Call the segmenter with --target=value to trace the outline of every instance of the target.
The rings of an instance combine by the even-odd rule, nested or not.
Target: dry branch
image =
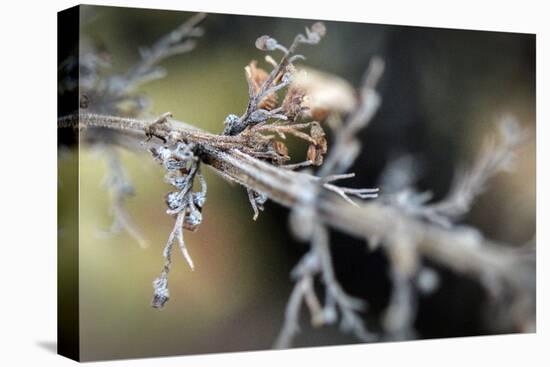
[[[511,245],[499,244],[486,239],[476,229],[463,227],[455,228],[445,228],[414,217],[394,207],[375,202],[361,203],[358,207],[350,205],[332,192],[322,187],[314,177],[308,174],[289,170],[269,164],[240,151],[237,146],[246,146],[247,139],[240,136],[222,136],[205,132],[184,122],[168,120],[175,123],[168,134],[174,138],[192,142],[199,146],[201,160],[223,178],[231,182],[236,182],[249,189],[266,194],[269,199],[291,209],[298,204],[314,205],[320,215],[319,220],[325,225],[363,239],[375,238],[379,240],[383,240],[394,237],[396,233],[405,233],[418,244],[418,250],[421,254],[458,272],[482,279],[490,274],[495,278],[515,288],[525,288],[526,274],[522,274],[526,269],[518,264],[518,259]],[[161,145],[155,142],[146,142],[146,131],[153,121],[88,114],[59,119],[60,126],[77,126],[83,129],[102,127],[126,132],[146,149]]]
[[[201,34],[198,24],[205,16],[199,14],[142,53],[142,60],[124,75],[103,79],[99,86],[110,86],[110,94],[101,109],[85,111],[58,119],[59,128],[79,128],[93,142],[107,136],[110,144],[133,150],[149,151],[166,170],[165,180],[177,189],[166,196],[167,214],[174,216],[175,223],[164,249],[165,262],[161,274],[154,282],[153,307],[162,307],[169,299],[168,282],[173,244],[177,242],[189,266],[194,266],[183,239],[183,229],[192,230],[202,221],[201,211],[206,199],[206,183],[200,172],[200,165],[206,165],[227,181],[245,186],[256,219],[267,199],[291,209],[290,222],[292,233],[299,239],[310,243],[309,250],[296,266],[291,274],[296,283],[287,305],[285,322],[274,347],[288,347],[299,330],[299,314],[302,303],[306,305],[315,326],[340,322],[341,328],[368,342],[382,338],[401,339],[412,336],[416,308],[414,280],[421,273],[420,258],[426,258],[478,281],[495,297],[505,295],[512,299],[511,316],[516,324],[533,326],[534,292],[534,274],[531,259],[519,255],[513,246],[493,242],[485,238],[474,228],[454,225],[454,221],[468,210],[475,197],[481,193],[488,178],[507,166],[523,134],[507,121],[502,145],[493,140],[470,170],[462,170],[447,198],[440,203],[428,203],[429,195],[408,189],[400,194],[373,201],[359,201],[351,198],[368,199],[378,197],[378,189],[352,189],[336,185],[334,181],[353,177],[353,173],[346,173],[360,152],[361,143],[355,135],[371,122],[381,102],[376,86],[384,70],[384,63],[376,57],[371,61],[359,92],[355,107],[340,128],[333,131],[334,141],[326,158],[327,142],[323,128],[317,121],[300,121],[307,110],[304,100],[306,92],[292,83],[296,72],[293,62],[304,58],[295,51],[300,44],[318,44],[327,31],[322,23],[316,23],[297,36],[288,48],[269,36],[259,37],[255,46],[264,51],[279,51],[284,54],[277,64],[270,55],[265,58],[274,68],[271,72],[262,71],[253,61],[245,68],[250,100],[242,116],[228,114],[223,134],[213,134],[174,119],[169,112],[152,121],[114,116],[110,109],[140,83],[159,76],[156,64],[166,56],[187,51],[194,46],[193,38]],[[393,291],[383,322],[383,336],[369,332],[360,315],[365,302],[346,294],[335,277],[329,243],[329,227],[382,246],[389,259]],[[287,134],[295,136],[308,144],[307,160],[287,165],[288,150],[283,142]],[[313,286],[316,279],[325,285],[325,301],[319,301]],[[111,157],[111,166],[118,175],[115,183],[125,183],[118,161]],[[118,215],[130,233],[138,233],[121,208]],[[295,169],[321,165],[316,175]],[[125,192],[114,190],[115,202],[121,205]],[[277,92],[287,94],[279,107]],[[195,180],[199,182],[200,191],[193,191]]]

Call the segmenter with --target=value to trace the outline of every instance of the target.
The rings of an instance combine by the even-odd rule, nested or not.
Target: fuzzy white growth
[[[166,195],[167,214],[176,216],[175,222],[163,252],[165,263],[161,276],[162,279],[167,279],[171,266],[171,254],[173,246],[176,241],[184,258],[192,270],[194,270],[194,263],[185,244],[183,234],[184,228],[194,230],[202,221],[202,215],[201,211],[206,201],[207,187],[206,182],[200,171],[200,163],[194,152],[196,145],[179,142],[172,142],[168,145],[156,147],[150,150],[154,158],[165,167],[166,171],[165,181],[179,189]],[[155,302],[158,298],[156,287],[153,299],[153,306],[161,309],[169,299],[165,299],[162,303]],[[197,177],[200,187],[200,192],[193,192],[193,185]],[[167,281],[161,284],[167,289]]]

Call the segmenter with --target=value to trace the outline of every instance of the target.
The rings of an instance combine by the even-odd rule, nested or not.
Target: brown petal
[[[307,155],[307,159],[311,161],[313,165],[318,166],[322,164],[323,162],[323,154],[321,150],[316,146],[312,144],[308,146]]]
[[[310,134],[311,138],[315,141],[315,144],[311,144],[308,148],[307,155],[307,159],[312,161],[314,165],[321,165],[323,161],[323,157],[327,150],[327,144],[326,135],[323,129],[319,123],[314,120],[311,124]]]
[[[252,87],[255,94],[259,92],[262,86],[269,77],[269,75],[264,69],[257,67],[257,61],[253,60],[245,68],[247,78]],[[278,97],[275,93],[271,93],[273,94],[268,95],[261,100],[258,105],[258,108],[262,109],[271,110],[277,106]],[[280,78],[279,74],[273,84],[276,84]]]
[[[322,154],[325,154],[327,150],[327,144],[326,135],[323,128],[321,126],[318,122],[314,121],[311,123],[310,136],[316,141],[316,145]]]
[[[279,154],[283,156],[288,156],[288,149],[286,145],[282,142],[277,140],[273,140],[272,143],[272,145],[275,151]]]

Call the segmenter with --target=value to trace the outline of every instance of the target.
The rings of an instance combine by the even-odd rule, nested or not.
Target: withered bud
[[[170,158],[172,154],[171,150],[162,146],[160,147],[153,147],[149,149],[155,159],[159,161],[161,163]]]
[[[326,28],[323,22],[316,22],[311,26],[310,31],[319,35],[321,38],[325,36],[326,34]]]
[[[288,156],[288,147],[282,142],[277,140],[273,140],[272,143],[273,149],[279,154],[286,157]]]
[[[318,122],[314,121],[311,124],[310,132],[310,136],[314,139],[316,140],[317,144],[322,144],[326,145],[326,141],[325,137],[326,135],[323,128],[321,126]]]
[[[312,44],[316,44],[320,42],[323,37],[326,33],[326,29],[323,23],[319,22],[318,22],[314,24],[313,24],[311,28],[306,28],[306,33],[307,39],[303,40],[303,42],[306,42]]]
[[[173,175],[169,177],[168,182],[180,190],[184,189],[187,184],[188,186],[188,176],[185,175],[181,176],[175,175]],[[184,173],[187,174],[187,172]]]
[[[204,193],[200,192],[197,192],[192,194],[193,196],[193,202],[199,209],[200,211],[204,205],[206,200],[206,196]]]
[[[245,67],[246,75],[249,83],[252,87],[255,94],[259,93],[262,86],[269,77],[269,75],[264,69],[257,67],[257,62],[253,60]],[[257,108],[265,109],[269,111],[273,109],[277,106],[278,98],[276,93],[271,93],[264,97],[258,104]],[[276,83],[281,79],[281,74],[278,74],[274,80],[274,83]]]
[[[164,277],[158,277],[153,283],[154,293],[152,301],[152,307],[160,309],[164,307],[165,303],[169,301],[170,295],[167,285],[167,279]]]
[[[184,229],[195,232],[202,221],[202,214],[200,210],[196,208],[190,208],[185,218],[183,225]]]
[[[170,171],[179,170],[185,170],[188,162],[173,158],[169,158],[164,161],[164,165],[166,169]]]
[[[313,162],[313,165],[320,166],[323,162],[323,157],[327,150],[327,141],[325,137],[326,135],[323,129],[319,123],[314,121],[311,126],[310,135],[315,141],[315,144],[309,145],[307,153],[307,159]]]
[[[302,104],[304,100],[305,95],[305,91],[299,87],[291,86],[289,89],[281,106],[283,113],[287,116],[289,120],[294,121],[301,113],[305,108]]]
[[[320,166],[323,162],[323,156],[320,152],[315,145],[310,145],[308,146],[307,155],[307,160],[311,161],[313,165],[318,166]]]
[[[278,45],[278,41],[274,39],[267,35],[264,35],[256,39],[255,45],[257,48],[263,51],[271,51],[275,49]]]
[[[241,127],[239,126],[240,120],[239,116],[238,116],[234,114],[230,114],[225,118],[224,123],[225,127],[224,128],[223,135],[234,135],[239,132],[242,131]]]
[[[240,117],[234,114],[230,114],[228,115],[227,115],[224,121],[224,124],[227,126],[231,126],[239,122]]]
[[[258,123],[263,122],[269,119],[271,116],[267,110],[262,109],[258,109],[250,114],[248,121],[250,123]]]
[[[179,208],[183,205],[183,200],[179,192],[174,191],[176,192],[170,192],[166,194],[165,199],[166,204],[170,210],[175,210]]]
[[[255,192],[256,196],[255,197],[255,201],[259,206],[263,206],[267,201],[268,199],[267,195],[263,194],[264,193]]]

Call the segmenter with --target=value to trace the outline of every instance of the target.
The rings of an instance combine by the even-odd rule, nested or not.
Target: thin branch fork
[[[292,208],[296,205],[312,204],[316,206],[320,221],[325,225],[357,237],[367,239],[391,240],[396,233],[406,232],[416,244],[420,254],[460,273],[466,274],[478,280],[493,277],[510,287],[519,290],[530,284],[528,270],[520,264],[514,251],[508,250],[510,246],[490,241],[473,229],[468,228],[448,229],[414,218],[393,207],[382,205],[376,202],[367,202],[353,207],[329,190],[321,189],[307,175],[297,172],[291,172],[270,165],[233,149],[232,151],[219,154],[210,153],[205,163],[226,179],[237,182],[246,187],[265,194],[270,199],[284,206]],[[312,194],[320,190],[320,194],[316,196]]]

